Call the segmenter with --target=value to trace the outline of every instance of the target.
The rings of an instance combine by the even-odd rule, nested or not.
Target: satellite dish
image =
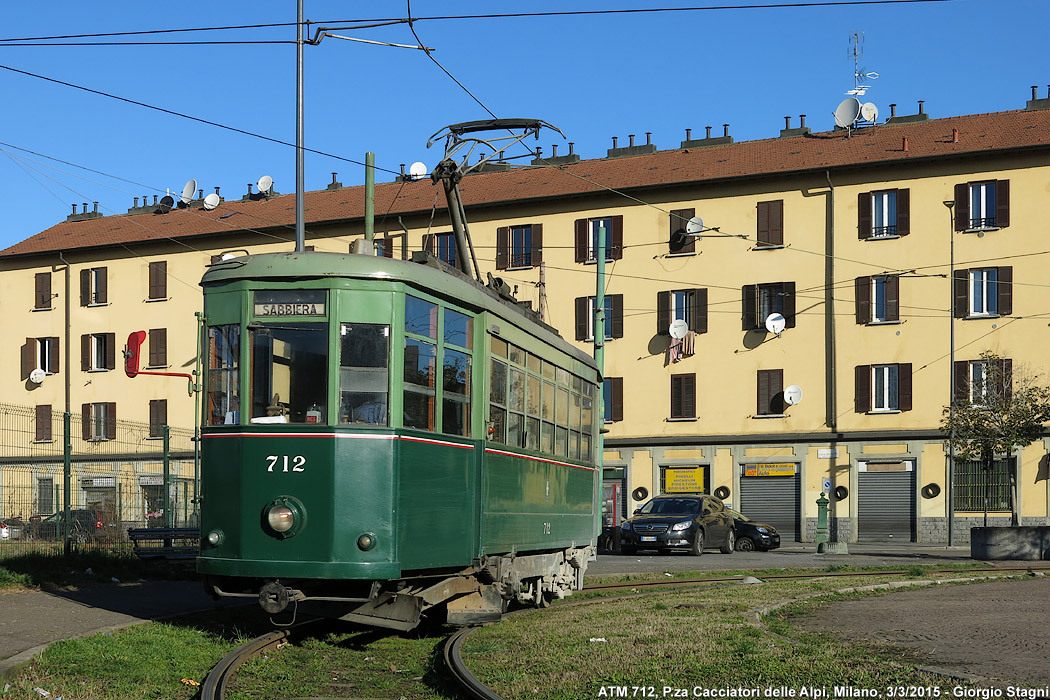
[[[838,126],[845,128],[851,126],[861,114],[861,102],[855,97],[848,97],[841,102],[834,112],[835,121]]]
[[[154,211],[161,213],[168,213],[176,203],[173,197],[169,195],[165,195],[160,201],[159,204],[158,209]]]
[[[702,218],[698,216],[693,217],[687,222],[685,230],[688,235],[695,236],[698,240],[704,228],[704,223]]]
[[[861,107],[861,117],[866,121],[874,123],[878,116],[878,108],[873,102],[866,102]]]
[[[765,327],[769,332],[773,333],[779,337],[786,326],[786,320],[782,314],[774,312],[769,315],[765,320]]]
[[[797,385],[790,385],[784,389],[784,400],[787,405],[796,405],[800,403],[803,397],[802,389]]]
[[[29,375],[29,380],[33,383],[38,385],[42,384],[47,375],[45,371],[40,368],[36,368],[31,371]]]
[[[273,185],[273,181],[272,177],[268,175],[264,175],[258,180],[257,185],[258,189],[260,193],[265,194],[271,190]]]
[[[416,180],[423,178],[427,175],[427,167],[425,163],[417,161],[412,164],[409,169],[409,172],[411,179]]]
[[[180,199],[183,204],[189,204],[192,200],[197,188],[197,181],[191,178],[184,186]]]
[[[676,319],[670,323],[668,331],[670,336],[675,339],[680,339],[685,337],[689,329],[686,321],[682,319]]]
[[[212,210],[216,208],[220,203],[220,196],[215,193],[211,193],[205,197],[203,201],[203,205],[205,210]]]

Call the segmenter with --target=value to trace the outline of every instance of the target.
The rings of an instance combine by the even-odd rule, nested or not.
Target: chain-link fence
[[[197,476],[192,430],[106,418],[105,404],[95,404],[87,414],[65,414],[44,408],[0,404],[0,554],[27,551],[64,552],[66,539],[79,547],[96,546],[131,549],[127,536],[128,527],[189,527],[197,525]]]

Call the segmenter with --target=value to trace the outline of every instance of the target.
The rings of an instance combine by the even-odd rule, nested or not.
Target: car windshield
[[[730,508],[726,508],[727,512],[735,519],[745,522],[753,522],[750,518],[737,511]]]
[[[686,498],[666,498],[664,499],[655,499],[644,505],[639,511],[643,514],[687,514],[694,515],[700,513],[700,503],[699,499]]]

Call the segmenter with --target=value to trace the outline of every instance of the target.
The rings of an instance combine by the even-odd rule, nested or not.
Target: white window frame
[[[593,341],[596,322],[596,297],[588,297],[588,325],[586,341]],[[605,331],[605,340],[607,341],[615,339],[610,333],[611,329],[611,318],[614,310],[612,306],[611,296],[607,294],[604,298],[606,306]]]
[[[89,420],[91,428],[90,442],[109,440],[107,430],[108,408],[106,403],[93,403],[89,405],[90,407],[90,415]]]
[[[508,238],[508,269],[528,268],[533,266],[531,257],[532,249],[532,224],[527,225],[511,226]]]
[[[889,277],[885,276],[871,276],[871,300],[870,304],[871,322],[876,323],[887,321],[887,304],[886,289]],[[880,304],[882,308],[882,314],[879,313]]]
[[[988,385],[988,363],[981,361],[973,361],[969,363],[968,372],[969,398],[971,404],[979,406],[983,404],[988,395],[990,387]]]
[[[970,217],[969,228],[974,229],[989,229],[996,228],[996,184],[994,180],[970,184]]]
[[[899,366],[896,364],[872,365],[872,385],[871,399],[872,403],[871,410],[875,412],[890,412],[899,410]]]
[[[612,237],[613,217],[610,216],[588,219],[588,232],[587,243],[588,247],[587,256],[587,262],[596,262],[597,258],[598,240],[598,233],[600,228],[604,224],[606,238],[606,245],[605,250],[606,260],[612,260]]]
[[[998,268],[981,268],[969,270],[968,289],[969,287],[968,316],[998,316],[997,298],[998,294]]]
[[[87,306],[100,306],[105,305],[109,302],[101,302],[97,301],[99,294],[99,284],[103,276],[102,271],[106,268],[89,268],[89,293],[90,297]]]
[[[693,304],[693,298],[694,292],[691,290],[677,290],[671,292],[670,296],[671,314],[671,320],[682,320],[686,322],[688,327],[692,329],[693,323],[691,316],[691,308]]]
[[[871,238],[888,238],[897,236],[897,190],[892,190],[875,192],[871,193],[872,201],[872,229]]]
[[[53,374],[57,372],[57,368],[50,366],[51,346],[55,339],[49,337],[42,337],[36,339],[36,368],[42,369],[49,375]]]
[[[90,358],[89,371],[97,372],[100,371],[108,371],[106,364],[106,334],[91,334],[90,347]]]

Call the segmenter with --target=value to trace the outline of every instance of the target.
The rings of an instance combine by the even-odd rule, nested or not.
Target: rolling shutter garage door
[[[797,541],[799,537],[800,501],[800,474],[784,476],[747,476],[747,470],[752,465],[745,465],[740,481],[739,503],[735,508],[750,518],[773,525],[778,531],[782,542]]]
[[[858,541],[914,541],[916,516],[915,489],[915,473],[912,461],[880,464],[876,463],[861,464],[857,483],[858,525]]]

